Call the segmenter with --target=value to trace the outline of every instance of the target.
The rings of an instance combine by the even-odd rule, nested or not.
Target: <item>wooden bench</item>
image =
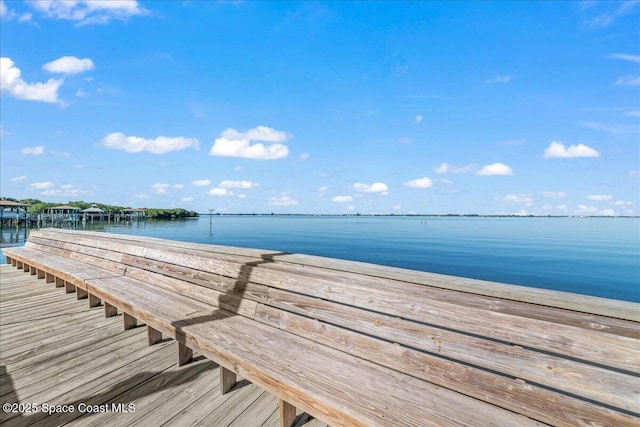
[[[89,299],[91,308],[103,303],[106,317],[122,311],[125,329],[146,323],[150,346],[167,336],[178,341],[178,364],[187,363],[195,349],[221,366],[221,393],[227,392],[235,384],[237,374],[280,397],[280,425],[292,425],[297,408],[333,426],[488,426],[492,425],[617,426],[640,426],[640,304],[474,280],[314,256],[190,243],[95,232],[43,229],[32,231],[24,247],[4,249],[7,262]]]

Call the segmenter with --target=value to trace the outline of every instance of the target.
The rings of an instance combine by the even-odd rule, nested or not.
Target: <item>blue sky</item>
[[[4,1],[0,5],[1,97],[1,196],[59,202],[80,200],[136,207],[182,207],[200,212],[243,213],[370,213],[592,215],[639,215],[640,164],[640,2],[388,2]]]

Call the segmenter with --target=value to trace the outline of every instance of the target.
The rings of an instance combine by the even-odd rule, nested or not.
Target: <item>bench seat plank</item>
[[[322,419],[328,419],[336,425],[343,425],[344,420],[352,420],[351,425],[438,425],[433,421],[444,416],[448,425],[469,425],[475,422],[484,425],[541,425],[527,418],[437,386],[427,384],[414,378],[312,342],[215,307],[205,307],[191,299],[160,290],[152,292],[143,284],[127,278],[88,279],[88,290],[124,300],[130,294],[136,295],[135,302],[122,302],[136,317],[171,336],[182,335],[188,344],[225,367],[232,365],[239,374],[277,394],[281,398],[313,414],[320,415],[315,403],[322,403]],[[464,408],[452,412],[452,420],[441,413],[443,407],[458,407]],[[337,395],[346,402],[355,401],[347,408],[335,407]],[[353,379],[353,389],[344,390],[344,376]],[[313,367],[319,360],[332,361],[320,370]],[[380,402],[373,402],[374,395],[368,392],[373,388],[379,390]],[[322,378],[314,377],[322,371]],[[338,386],[335,378],[341,378]]]

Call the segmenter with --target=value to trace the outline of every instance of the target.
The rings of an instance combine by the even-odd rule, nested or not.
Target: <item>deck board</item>
[[[89,308],[87,300],[76,300],[75,294],[66,294],[63,289],[9,265],[1,265],[0,273],[0,401],[75,405],[75,413],[47,415],[40,413],[18,415],[0,413],[0,423],[4,426],[55,426],[59,425],[84,426],[98,425],[181,426],[185,425],[273,427],[278,425],[278,399],[254,385],[242,380],[229,394],[220,395],[218,383],[219,369],[216,364],[197,354],[195,362],[181,367],[176,366],[176,343],[167,340],[148,348],[145,327],[123,331],[121,315],[105,319],[102,307]],[[80,403],[99,405],[115,403],[135,404],[135,413],[80,413],[77,409]],[[304,417],[297,425],[324,427],[325,423]]]

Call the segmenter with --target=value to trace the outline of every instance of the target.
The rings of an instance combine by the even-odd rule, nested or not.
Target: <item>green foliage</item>
[[[146,214],[148,219],[166,220],[198,217],[200,215],[196,212],[183,209],[182,208],[168,209],[146,208]],[[61,205],[60,203],[43,202],[37,199],[23,199],[18,202],[30,205],[27,209],[32,214],[37,214],[46,213],[49,208]],[[111,214],[121,213],[126,207],[114,205],[110,205],[99,203],[94,203],[106,213]],[[93,203],[82,201],[71,201],[65,204],[83,210],[89,208]],[[17,201],[19,200],[8,198],[1,198],[5,200]]]

